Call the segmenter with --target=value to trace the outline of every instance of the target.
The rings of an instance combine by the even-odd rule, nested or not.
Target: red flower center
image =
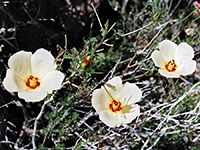
[[[174,60],[170,61],[165,65],[166,70],[170,72],[175,72],[177,67],[177,65],[176,65]]]
[[[33,76],[34,75],[30,75],[25,82],[27,87],[31,89],[35,89],[40,86],[40,83],[38,78]]]
[[[112,100],[113,101],[109,104],[109,108],[110,108],[112,112],[117,112],[122,110],[121,103],[120,101]]]

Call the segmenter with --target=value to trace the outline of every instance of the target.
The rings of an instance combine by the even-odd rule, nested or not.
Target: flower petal
[[[177,73],[179,72],[169,72],[165,70],[161,69],[159,69],[159,73],[163,76],[167,77],[168,78],[179,78],[180,76],[181,75]]]
[[[47,93],[45,90],[40,90],[42,89],[38,90],[40,89],[36,90],[27,90],[18,92],[19,99],[20,98],[21,98],[25,100],[27,102],[38,102],[42,100],[46,97]]]
[[[20,91],[20,89],[15,81],[16,81],[15,76],[15,75],[9,68],[6,73],[6,76],[3,81],[3,85],[7,91],[14,92]],[[22,80],[22,81],[24,80],[20,79],[18,80]]]
[[[160,56],[160,51],[156,50],[151,54],[151,57],[155,65],[156,66],[162,68],[166,67],[165,66],[165,62],[161,55]]]
[[[55,61],[55,60],[51,53],[46,50],[42,48],[38,49],[33,55],[31,60],[32,70],[32,74],[37,77],[40,78],[41,78],[46,75],[46,73],[50,72],[51,71],[56,69],[56,65],[54,61]]]
[[[52,93],[53,90],[60,89],[64,78],[64,74],[59,71],[52,71],[48,73],[42,78],[41,83],[40,89],[41,88],[47,91],[49,94]]]
[[[175,54],[178,47],[176,44],[168,40],[165,40],[159,43],[160,54],[164,60],[165,62],[172,61],[170,60],[174,59]]]
[[[139,117],[140,112],[140,108],[139,105],[135,104],[137,105],[133,105],[131,108],[131,109],[127,107],[123,107],[121,117],[121,122],[125,123],[129,123],[133,121],[138,115]]]
[[[196,67],[196,61],[193,60],[189,62],[180,66],[181,67],[180,72],[180,74],[186,76],[184,75],[189,75],[193,73],[195,71]]]
[[[193,59],[194,57],[194,51],[192,47],[186,43],[182,42],[182,43],[178,45],[177,51],[175,57],[175,62],[179,63],[177,64],[182,64],[187,63]]]
[[[20,51],[16,53],[10,57],[8,61],[8,65],[13,72],[19,76],[17,77],[19,77],[24,80],[25,78],[31,74],[31,59],[32,53],[30,52]]]
[[[102,86],[101,89],[94,90],[92,97],[92,105],[97,112],[98,114],[100,111],[109,110],[109,106],[110,100],[109,96],[103,88]]]
[[[141,99],[142,95],[142,93],[140,89],[139,90],[138,86],[133,83],[126,82],[124,85],[124,86],[121,90],[121,94],[119,99],[123,104],[124,105],[129,105],[133,104],[137,102]]]
[[[115,99],[118,100],[120,96],[122,87],[123,86],[122,81],[120,77],[115,77],[110,80],[106,82],[105,87],[110,96],[111,96]]]
[[[100,120],[108,126],[111,127],[117,127],[115,126],[119,127],[121,124],[121,123],[119,119],[119,114],[111,112],[110,110],[104,110],[106,111],[101,111],[99,115]]]

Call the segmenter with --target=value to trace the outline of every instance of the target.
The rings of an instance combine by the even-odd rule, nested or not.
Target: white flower
[[[55,71],[56,67],[55,60],[51,53],[50,53],[46,50],[42,48],[38,50],[33,54],[30,52],[20,51],[16,53],[9,58],[8,63],[9,68],[6,73],[6,76],[3,82],[5,89],[11,92],[18,92],[18,96],[23,99],[27,102],[36,102],[44,99],[48,93],[51,94],[54,90],[59,89],[64,78],[64,74],[59,71]]]
[[[110,80],[103,86],[99,89],[98,89],[93,92],[92,101],[92,105],[95,109],[99,115],[101,121],[110,127],[115,127],[115,126],[119,127],[122,123],[130,123],[134,119],[140,114],[140,109],[138,104],[134,104],[136,103],[141,99],[142,93],[140,89],[135,84],[126,82],[123,86],[122,81],[120,77],[114,77],[114,78]]]
[[[191,74],[195,71],[196,67],[196,61],[192,60],[194,57],[194,52],[193,48],[186,43],[183,42],[178,45],[168,40],[165,40],[160,43],[159,44],[159,50],[161,51],[156,50],[152,53],[151,57],[155,65],[156,66],[160,68],[159,71],[160,74],[166,77],[173,78],[177,78],[181,76],[179,75],[183,75],[183,76]]]

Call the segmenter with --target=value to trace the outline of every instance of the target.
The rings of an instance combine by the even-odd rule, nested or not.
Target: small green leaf
[[[69,55],[65,55],[64,58],[67,59],[74,59],[74,57]]]
[[[71,50],[74,55],[76,55],[78,52],[76,48],[72,48]]]

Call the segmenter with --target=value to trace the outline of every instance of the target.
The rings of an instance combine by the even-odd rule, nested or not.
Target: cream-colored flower
[[[18,92],[18,96],[23,99],[27,102],[36,102],[44,99],[48,93],[51,94],[54,90],[59,89],[64,78],[64,74],[59,71],[55,71],[56,67],[55,60],[51,53],[50,53],[46,50],[42,48],[38,50],[33,54],[30,52],[20,51],[16,53],[9,58],[8,63],[9,68],[6,73],[6,76],[3,82],[5,89],[11,92]]]
[[[120,77],[114,77],[114,78],[110,80],[103,86],[101,88],[94,91],[92,97],[92,105],[95,109],[99,115],[101,121],[110,127],[115,127],[115,126],[119,127],[122,123],[130,123],[134,119],[140,114],[140,109],[138,104],[136,104],[141,98],[142,94],[141,90],[135,84],[126,82],[123,86],[122,81]]]
[[[196,67],[196,61],[192,60],[194,57],[194,52],[193,48],[186,43],[183,42],[178,45],[168,40],[165,40],[160,43],[159,44],[159,50],[161,51],[156,50],[152,53],[151,57],[155,65],[156,66],[160,68],[159,71],[160,74],[166,77],[173,78],[177,78],[181,76],[179,75],[183,75],[183,76],[191,74],[195,71]]]

